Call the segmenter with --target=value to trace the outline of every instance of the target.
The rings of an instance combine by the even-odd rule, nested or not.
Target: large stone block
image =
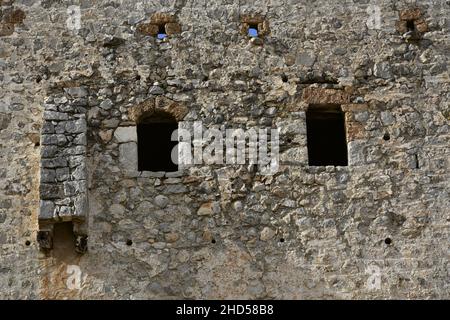
[[[114,136],[119,143],[130,142],[137,142],[137,131],[135,126],[132,126],[128,127],[119,127],[115,130],[114,135]]]

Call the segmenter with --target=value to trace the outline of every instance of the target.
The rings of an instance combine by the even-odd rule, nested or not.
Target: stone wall
[[[262,1],[168,1],[88,0],[58,1],[0,0],[0,178],[0,298],[116,298],[247,298],[252,299],[449,298],[448,250],[449,230],[449,76],[448,67],[450,6],[447,1],[342,0]],[[174,113],[179,121],[202,121],[207,128],[278,128],[280,132],[280,169],[272,176],[262,175],[247,165],[195,165],[171,174],[136,171],[135,119],[141,109],[159,108]],[[305,112],[309,104],[339,104],[345,112],[349,167],[308,167]],[[166,40],[156,40],[154,27],[164,23],[168,36]],[[261,37],[250,39],[245,33],[246,26],[256,24]],[[81,15],[78,28],[77,9]]]

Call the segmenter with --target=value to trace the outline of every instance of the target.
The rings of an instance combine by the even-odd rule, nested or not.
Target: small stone
[[[218,202],[208,202],[201,205],[197,212],[198,215],[202,216],[207,215],[211,215],[214,213],[219,213],[220,211],[220,206]]]
[[[111,109],[111,108],[113,104],[111,100],[109,99],[105,99],[107,100],[102,101],[99,106],[102,109],[107,110]]]
[[[390,79],[392,76],[391,68],[389,64],[386,62],[382,62],[380,63],[376,63],[374,66],[374,75],[377,77],[385,79]]]
[[[88,95],[88,92],[85,87],[71,87],[69,88],[64,88],[64,91],[70,95],[72,97],[80,98]]]
[[[109,211],[111,215],[116,216],[122,216],[125,212],[125,208],[120,204],[114,204],[110,206]]]
[[[165,236],[165,240],[170,243],[176,242],[179,239],[179,235],[176,233],[170,232],[172,233],[167,233]]]
[[[99,130],[99,135],[103,142],[106,143],[110,141],[112,137],[113,130],[101,130],[100,132]]]
[[[315,63],[316,59],[316,56],[311,52],[302,52],[297,55],[296,62],[298,64],[307,66],[311,66]]]
[[[160,87],[156,85],[154,85],[150,88],[149,93],[149,94],[158,95],[162,95],[164,94],[164,90]]]
[[[44,111],[44,113],[43,118],[47,120],[60,120],[58,121],[68,120],[69,118],[68,114],[66,113],[51,111]]]
[[[54,214],[55,206],[55,204],[51,201],[47,201],[41,200],[40,203],[39,219],[52,219]]]
[[[41,168],[41,182],[55,182],[56,180],[56,175],[55,170],[49,169]]]
[[[381,120],[384,125],[389,125],[393,124],[395,120],[391,113],[386,111],[382,111],[384,112],[381,112]]]
[[[272,229],[268,227],[265,227],[262,231],[260,235],[260,239],[263,241],[267,241],[271,239],[275,236],[276,233],[277,232]]]
[[[155,205],[156,205],[161,208],[165,208],[167,205],[169,201],[167,197],[162,195],[159,195],[155,197],[154,201]]]
[[[68,180],[69,176],[69,168],[65,167],[66,168],[57,168],[56,171],[56,179],[59,181],[63,181]]]
[[[235,211],[241,211],[243,209],[243,205],[241,201],[236,201],[233,203],[233,207]]]
[[[79,133],[86,132],[87,128],[85,119],[79,119],[75,121],[68,121],[65,126],[65,128],[66,132],[71,133]]]

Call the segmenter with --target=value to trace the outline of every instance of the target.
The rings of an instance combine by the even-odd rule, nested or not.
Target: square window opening
[[[157,38],[163,40],[161,39],[165,39],[167,36],[167,35],[165,27],[165,24],[160,24],[158,27],[158,31]]]
[[[408,33],[409,32],[415,31],[415,25],[413,20],[407,20],[406,25]]]
[[[308,162],[310,166],[325,166],[329,165],[338,166],[348,166],[348,161],[345,122],[345,115],[340,106],[341,105],[310,105],[306,113],[307,135]]]
[[[248,36],[253,37],[257,37],[259,36],[258,29],[258,25],[256,24],[249,24],[248,29]]]
[[[178,171],[178,165],[172,161],[172,154],[173,148],[177,145],[178,141],[171,141],[172,133],[178,129],[178,124],[175,120],[167,118],[149,118],[137,124],[138,154],[138,171],[147,171],[158,172],[156,171],[173,172]]]

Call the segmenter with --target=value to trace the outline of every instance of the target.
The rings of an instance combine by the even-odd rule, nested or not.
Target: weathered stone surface
[[[276,232],[276,231],[268,227],[265,227],[261,232],[260,239],[263,241],[267,241],[271,239],[275,236]]]
[[[135,125],[130,127],[119,127],[115,130],[114,135],[114,136],[119,143],[130,142],[137,142],[137,134]]]
[[[119,161],[123,170],[127,172],[136,172],[137,170],[137,144],[134,142],[126,142],[128,143],[124,143],[120,144],[119,149]]]
[[[157,206],[161,208],[165,208],[169,202],[169,199],[165,196],[161,195],[157,195],[154,200],[154,202]]]
[[[308,87],[303,90],[302,95],[302,100],[310,104],[346,104],[350,103],[350,98],[348,93],[342,90],[328,89],[319,88],[315,87]]]
[[[7,1],[2,1],[0,28],[0,180],[0,299],[280,299],[448,299],[448,183],[449,177],[448,44],[450,7],[443,1],[419,0],[411,6],[412,1],[340,1],[336,0],[286,1],[206,1],[72,1],[81,8],[81,29],[69,27],[68,1]],[[214,128],[272,128],[280,130],[280,166],[273,175],[262,175],[259,165],[209,165],[201,162],[174,173],[137,171],[137,143],[117,128],[133,127],[144,117],[168,112],[192,133],[191,122],[201,120],[204,130]],[[348,166],[309,166],[307,122],[305,112],[311,104],[340,105],[345,115]],[[80,289],[70,290],[66,281],[75,274],[68,267],[79,266],[81,273]],[[249,39],[247,25],[256,26],[260,37]],[[9,18],[16,9],[27,13],[23,20]],[[65,240],[58,236],[61,227],[75,234]],[[163,40],[154,37],[163,26],[168,36]],[[161,156],[163,151],[150,149],[152,158]],[[85,252],[82,238],[87,235],[89,250]],[[373,9],[380,9],[380,26]],[[326,138],[331,128],[322,127]]]
[[[209,202],[201,205],[199,209],[197,211],[198,216],[211,215],[215,213],[219,213],[220,211],[220,207],[219,203],[215,202]]]

